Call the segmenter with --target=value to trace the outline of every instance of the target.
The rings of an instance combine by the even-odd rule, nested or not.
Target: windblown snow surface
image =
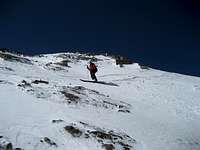
[[[7,143],[11,143],[13,149],[36,150],[99,150],[103,149],[110,150],[179,150],[200,150],[200,78],[161,71],[153,69],[143,69],[136,63],[122,67],[117,66],[113,58],[101,55],[96,55],[98,69],[97,78],[101,83],[80,82],[80,79],[90,80],[89,74],[86,68],[87,63],[91,57],[83,54],[73,53],[69,53],[47,54],[33,57],[17,56],[13,58],[5,55],[16,56],[13,54],[1,52],[0,65],[0,150]],[[62,60],[68,60],[68,63]]]

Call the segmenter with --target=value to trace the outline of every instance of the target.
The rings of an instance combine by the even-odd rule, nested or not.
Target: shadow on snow
[[[112,86],[120,86],[116,84],[111,82],[97,81],[86,80],[80,79],[81,81],[86,82],[94,83],[107,85]]]

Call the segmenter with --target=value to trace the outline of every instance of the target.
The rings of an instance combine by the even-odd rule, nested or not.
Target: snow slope
[[[7,143],[12,143],[13,148],[20,148],[26,150],[49,150],[53,149],[62,150],[93,150],[108,149],[158,150],[200,150],[200,78],[188,76],[151,69],[141,69],[138,64],[126,65],[122,68],[116,65],[114,59],[101,55],[96,56],[98,68],[97,78],[106,84],[91,83],[81,82],[80,79],[90,80],[86,65],[91,57],[83,54],[66,53],[50,54],[32,57],[18,56],[13,54],[0,52],[3,56],[10,55],[20,59],[13,59],[0,56],[0,150]],[[62,60],[70,60],[69,67],[62,64]]]

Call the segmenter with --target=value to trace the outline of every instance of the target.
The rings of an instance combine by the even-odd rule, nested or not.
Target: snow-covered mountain
[[[101,55],[89,56],[85,54],[71,53],[48,54],[31,57],[13,54],[6,52],[0,52],[0,149],[48,150],[99,150],[103,149],[110,150],[194,150],[200,150],[200,78],[188,76],[151,69],[143,69],[136,63],[122,67],[117,66],[113,58]],[[86,67],[90,59],[95,59],[98,68],[97,78],[102,82],[97,83],[81,82],[80,79],[90,80],[89,74]]]

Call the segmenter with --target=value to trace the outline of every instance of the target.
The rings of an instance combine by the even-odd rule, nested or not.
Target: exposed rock
[[[71,87],[71,91],[72,90],[76,92],[77,91],[81,91],[86,90],[86,88],[82,86],[74,86],[76,87]]]
[[[62,95],[63,93],[66,98],[67,98],[68,102],[69,103],[73,102],[74,103],[78,103],[80,98],[77,96],[73,94],[69,93],[66,91],[61,91]]]
[[[80,121],[79,123],[85,126],[89,126],[90,125],[84,122]]]
[[[130,110],[122,110],[124,109],[120,110],[122,109],[118,110],[118,112],[129,113],[130,113]]]
[[[17,85],[24,88],[27,87],[31,87],[31,84],[24,80],[22,80],[21,84],[19,84]]]
[[[79,137],[83,134],[82,131],[77,128],[76,128],[72,126],[65,126],[65,128],[64,129],[74,137]]]
[[[116,61],[116,65],[120,65],[121,68],[123,65],[124,64],[132,64],[135,62],[131,60],[122,56],[115,56]]]
[[[0,48],[0,52],[9,52],[10,50],[11,49],[5,48]]]
[[[0,69],[10,71],[15,71],[11,68],[7,67],[0,67]]]
[[[120,141],[117,142],[125,149],[123,150],[130,150],[131,147],[133,147]]]
[[[52,120],[52,123],[58,123],[65,122],[63,120],[59,119],[57,120]]]
[[[127,135],[122,133],[117,133],[111,130],[109,131],[107,131],[98,127],[89,125],[89,124],[83,122],[79,122],[82,127],[78,127],[80,126],[75,124],[67,126],[66,125],[65,130],[68,132],[74,137],[79,138],[77,137],[88,138],[86,139],[91,138],[95,139],[98,143],[100,143],[102,147],[106,150],[114,150],[115,148],[119,148],[123,150],[128,150],[132,149],[134,150],[134,147],[133,147],[136,142],[134,139]]]
[[[70,64],[68,63],[72,61],[69,60],[63,60],[60,62],[56,63],[56,64],[67,67],[71,67],[67,64]]]
[[[2,137],[1,139],[0,137],[0,150],[13,150],[13,146],[12,143]]]
[[[52,63],[48,63],[45,65],[45,69],[46,68],[50,70],[57,71],[65,70],[65,69]]]
[[[76,54],[78,53],[72,54],[68,54],[64,53],[66,54],[61,54],[56,57],[58,57],[72,61],[78,61],[82,60],[89,61],[90,60],[94,62],[101,61],[101,59],[99,59],[94,56],[95,54],[90,53],[84,54],[86,53],[82,54],[80,53]]]
[[[12,50],[8,48],[0,48],[0,52],[6,53],[5,52],[11,53],[17,55],[22,55],[22,53],[16,50]]]
[[[13,144],[7,139],[2,136],[0,136],[0,150],[24,150],[21,148],[13,148]]]
[[[104,139],[112,140],[112,136],[109,134],[105,133],[101,131],[93,131],[89,133],[94,136],[99,138]]]
[[[114,144],[103,144],[102,147],[106,149],[104,150],[114,150],[116,148],[112,145]]]
[[[118,105],[114,103],[107,101],[104,100],[103,103],[117,107]]]
[[[47,137],[45,137],[41,140],[39,141],[43,143],[44,142],[50,145],[50,146],[54,146],[57,147],[57,144]]]
[[[50,83],[48,81],[40,80],[35,80],[33,81],[32,82],[32,83],[37,84],[41,83],[48,84]]]
[[[63,86],[61,91],[62,95],[63,93],[67,99],[68,103],[73,103],[81,105],[82,104],[91,105],[95,107],[102,108],[102,107],[106,109],[116,110],[120,110],[119,112],[127,113],[131,112],[129,110],[131,106],[130,104],[124,103],[120,101],[113,101],[110,97],[99,92],[95,90],[89,89],[82,86],[73,86],[75,87],[67,86]],[[94,96],[89,97],[88,98],[88,94],[92,95]]]
[[[28,64],[32,64],[32,63],[29,59],[19,56],[9,53],[0,52],[0,57],[7,61],[14,61]]]

